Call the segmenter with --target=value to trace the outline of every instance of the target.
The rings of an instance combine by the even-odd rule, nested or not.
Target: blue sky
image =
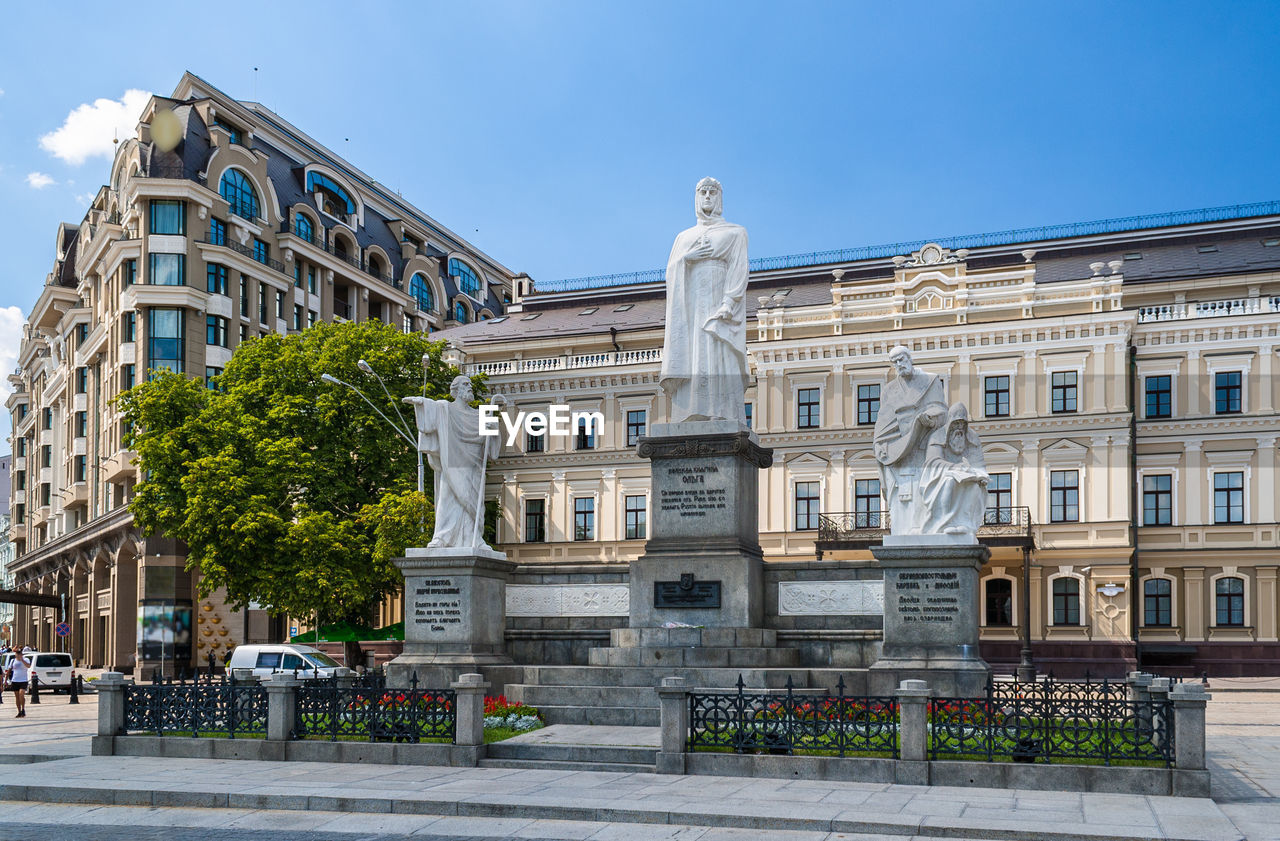
[[[81,220],[87,199],[108,176],[109,157],[76,157],[107,145],[93,120],[73,121],[49,142],[76,108],[137,90],[168,94],[188,68],[237,98],[256,98],[513,269],[545,280],[661,267],[675,232],[691,223],[693,184],[708,173],[724,182],[726,217],[748,227],[755,257],[1280,198],[1280,57],[1275,36],[1280,4],[1267,2],[871,3],[644,2],[632,4],[591,2],[347,3],[220,3],[217,9],[177,4],[18,6],[7,11],[0,47],[0,345],[0,367],[11,370],[20,325],[51,267],[56,225]]]

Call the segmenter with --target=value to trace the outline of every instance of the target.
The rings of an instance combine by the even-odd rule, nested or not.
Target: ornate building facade
[[[65,618],[71,625],[70,650],[84,665],[129,667],[139,656],[144,667],[166,660],[180,667],[241,642],[282,638],[283,630],[259,608],[233,613],[218,598],[200,601],[181,546],[163,537],[144,538],[133,527],[127,506],[139,477],[133,454],[122,447],[123,428],[112,399],[154,369],[166,368],[208,379],[222,370],[239,342],[271,332],[292,333],[322,321],[380,320],[410,331],[431,331],[500,314],[521,286],[511,271],[263,106],[230,98],[196,76],[186,74],[170,97],[153,97],[140,117],[136,135],[120,142],[109,176],[79,224],[62,224],[57,231],[55,262],[28,317],[8,405],[13,421],[12,519],[8,531],[17,554],[8,568],[21,592],[56,597],[65,608],[18,606],[15,637],[42,650],[52,647],[55,622]]]
[[[747,338],[755,385],[747,392],[747,416],[775,461],[761,476],[760,512],[771,623],[794,644],[837,645],[842,633],[874,633],[875,599],[862,578],[885,522],[879,472],[869,444],[892,346],[907,345],[919,366],[946,379],[952,398],[968,403],[991,476],[984,537],[993,554],[982,574],[983,655],[1000,670],[1014,668],[1027,641],[1039,669],[1063,674],[1133,667],[1211,674],[1279,673],[1277,571],[1280,567],[1280,497],[1275,492],[1280,419],[1274,369],[1280,341],[1280,202],[752,262]],[[552,402],[605,414],[605,429],[558,438],[521,436],[490,472],[490,492],[501,504],[500,545],[525,571],[509,600],[509,639],[576,639],[589,616],[594,635],[625,623],[625,565],[643,551],[649,516],[649,464],[635,454],[649,424],[666,421],[669,407],[657,384],[664,324],[661,271],[547,284],[495,320],[448,329],[451,359],[470,373],[481,373],[521,411],[545,411]]]

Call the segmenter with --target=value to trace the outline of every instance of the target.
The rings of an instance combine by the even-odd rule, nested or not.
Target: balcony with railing
[[[550,372],[567,370],[661,363],[663,351],[659,348],[641,350],[571,355],[543,358],[506,360],[494,362],[467,363],[462,366],[464,374],[471,375],[482,373],[493,376]]]
[[[313,246],[345,262],[355,268],[397,289],[402,289],[402,283],[396,280],[392,274],[380,272],[373,269],[369,262],[363,259],[358,255],[352,255],[346,251],[336,248],[332,238],[326,236],[325,229],[321,228],[316,228],[309,234],[302,232],[297,226],[286,221],[281,224],[281,232],[292,234],[308,244]]]
[[[1164,322],[1216,317],[1239,316],[1268,313],[1280,313],[1280,296],[1270,296],[1265,298],[1254,297],[1138,307],[1138,323]]]
[[[824,552],[846,550],[865,550],[881,544],[885,535],[890,533],[890,516],[888,511],[864,511],[860,512],[835,512],[820,515],[816,547],[819,559]],[[1005,547],[1034,548],[1034,538],[1029,507],[1012,507],[986,508],[977,535],[980,544],[990,547]]]
[[[281,273],[285,273],[285,267],[283,262],[276,260],[253,248],[242,244],[229,237],[221,229],[210,229],[200,241],[207,244],[228,248],[253,260],[269,267]]]

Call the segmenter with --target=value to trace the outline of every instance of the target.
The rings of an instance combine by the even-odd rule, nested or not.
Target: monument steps
[[[789,648],[677,646],[644,647],[600,647],[588,652],[590,666],[663,668],[691,667],[696,668],[749,669],[797,667],[801,662],[799,650]]]
[[[582,704],[560,705],[534,704],[538,708],[547,724],[565,724],[615,727],[620,726],[631,726],[654,727],[660,726],[660,709],[656,706],[650,707],[624,706],[594,706]]]
[[[803,685],[813,670],[802,668],[775,669],[709,668],[679,667],[668,670],[660,667],[646,668],[595,666],[528,666],[524,668],[523,684],[538,685],[638,687],[654,688],[662,677],[677,676],[684,678],[689,685],[704,687],[733,687],[741,675],[745,686],[752,688],[784,688],[789,674],[797,685]]]
[[[604,762],[540,760],[502,759],[482,759],[478,761],[478,767],[495,768],[528,769],[608,772],[621,773],[656,773],[656,765]]]
[[[617,764],[654,766],[658,751],[656,747],[617,745],[565,744],[539,744],[517,741],[494,742],[486,746],[486,758],[505,760],[540,760],[581,763],[588,762],[607,762]]]

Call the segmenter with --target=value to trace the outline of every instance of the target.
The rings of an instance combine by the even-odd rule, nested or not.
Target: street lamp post
[[[352,384],[337,378],[325,372],[321,377],[322,381],[347,387],[360,396],[375,412],[386,423],[418,453],[418,465],[417,488],[419,493],[424,493],[424,477],[422,463],[422,457],[403,417],[396,407],[396,412],[403,426],[397,424],[389,418],[357,387]],[[362,372],[373,375],[381,384],[388,397],[394,401],[382,380],[363,359],[358,364]]]

